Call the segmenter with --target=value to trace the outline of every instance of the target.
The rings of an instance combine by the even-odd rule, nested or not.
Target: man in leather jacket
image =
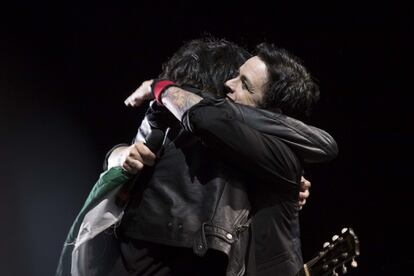
[[[304,67],[294,57],[284,50],[275,48],[270,45],[263,44],[258,47],[258,54],[242,65],[238,76],[225,82],[231,91],[229,95],[230,100],[214,100],[205,98],[176,87],[175,83],[161,80],[152,85],[152,93],[148,93],[150,83],[146,81],[126,103],[134,106],[154,95],[159,105],[165,105],[182,124],[186,131],[199,138],[200,142],[210,150],[216,150],[215,155],[231,165],[227,170],[236,170],[244,186],[236,186],[247,194],[251,204],[249,212],[255,216],[253,225],[256,249],[257,275],[294,275],[302,266],[300,247],[297,198],[300,178],[303,172],[303,162],[315,162],[323,159],[313,159],[309,156],[319,154],[309,149],[315,149],[313,142],[324,139],[325,152],[330,152],[329,159],[336,155],[336,145],[329,135],[320,130],[317,139],[309,135],[307,127],[303,123],[285,116],[282,112],[298,116],[309,112],[313,104],[319,98],[319,90]],[[310,146],[301,143],[304,136],[309,140]],[[210,245],[200,244],[203,250]],[[212,233],[217,232],[212,224]],[[232,266],[231,257],[228,271]],[[227,223],[218,219],[223,225]],[[197,246],[193,249],[197,254]],[[250,108],[249,106],[262,108]],[[218,212],[214,210],[216,217]]]
[[[282,262],[288,262],[287,268],[278,269],[289,276],[293,270],[298,270],[302,264],[300,253],[299,232],[297,217],[299,184],[303,163],[327,161],[336,155],[336,145],[329,134],[281,114],[237,104],[244,104],[242,95],[233,98],[236,103],[226,100],[205,99],[184,116],[170,117],[160,102],[153,102],[139,133],[138,140],[146,136],[145,123],[152,129],[166,130],[162,153],[151,172],[139,178],[139,182],[132,191],[130,200],[118,232],[121,237],[121,254],[130,275],[176,273],[172,275],[225,275],[241,275],[245,273],[245,260],[252,261],[252,254],[247,258],[248,252],[253,250],[249,228],[250,218],[255,214],[254,231],[258,247],[263,246],[263,239],[274,242],[265,253],[257,257],[259,267],[264,264],[265,268],[260,270],[265,272],[274,257],[280,257]],[[132,173],[142,170],[143,165],[154,165],[154,157],[142,143],[129,146],[136,151],[131,150],[119,160],[111,163],[122,165],[124,169]],[[201,68],[204,51],[194,51],[195,55],[189,55]],[[184,83],[204,90],[204,86],[196,87],[197,80],[191,83],[188,78]],[[168,75],[169,79],[176,81],[180,80],[180,75]],[[183,130],[179,121],[184,117]],[[280,268],[279,258],[276,264]],[[233,95],[238,95],[235,88]],[[219,268],[214,272],[213,267]]]

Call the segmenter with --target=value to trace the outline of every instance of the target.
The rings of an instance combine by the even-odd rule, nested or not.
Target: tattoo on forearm
[[[193,93],[188,92],[180,88],[176,87],[171,87],[165,91],[162,95],[162,101],[165,106],[170,110],[170,112],[174,114],[177,119],[181,120],[183,114],[189,109],[203,99],[201,97]]]

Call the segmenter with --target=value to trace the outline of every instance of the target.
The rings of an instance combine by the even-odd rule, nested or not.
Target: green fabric
[[[107,194],[115,189],[120,186],[125,184],[132,179],[132,176],[128,174],[120,167],[114,167],[101,174],[100,177],[93,187],[86,200],[81,210],[75,220],[69,232],[66,242],[71,243],[76,239],[81,224],[87,212],[88,212],[100,202]]]
[[[56,273],[56,276],[63,276],[70,275],[71,259],[71,253],[81,225],[86,214],[98,204],[112,191],[117,188],[126,184],[133,179],[134,176],[128,174],[120,167],[115,167],[103,172],[93,187],[70,229],[64,244],[60,257]]]

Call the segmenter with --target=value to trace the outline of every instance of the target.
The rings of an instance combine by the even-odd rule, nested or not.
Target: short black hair
[[[279,109],[285,114],[289,116],[300,118],[310,115],[313,106],[318,102],[320,94],[319,87],[315,81],[299,59],[299,58],[288,52],[287,50],[275,47],[273,44],[265,43],[261,43],[256,48],[255,53],[267,66],[268,79],[264,89],[264,96],[262,101],[259,105],[259,107],[270,110],[274,110]]]
[[[167,62],[163,64],[163,71],[159,77],[171,80],[175,82],[179,85],[187,85],[207,93],[211,96],[220,97],[225,97],[225,82],[230,79],[236,76],[241,65],[251,56],[249,52],[242,47],[225,39],[219,39],[212,36],[206,36],[201,38],[191,40],[185,43]]]

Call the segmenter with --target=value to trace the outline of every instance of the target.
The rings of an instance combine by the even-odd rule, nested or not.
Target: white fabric
[[[83,275],[82,271],[86,268],[82,267],[85,265],[79,257],[80,252],[79,247],[89,241],[102,232],[121,221],[124,212],[123,208],[116,205],[115,202],[116,196],[121,186],[110,193],[95,207],[90,210],[85,216],[79,229],[74,248],[72,252],[72,260],[71,273],[76,276]]]

